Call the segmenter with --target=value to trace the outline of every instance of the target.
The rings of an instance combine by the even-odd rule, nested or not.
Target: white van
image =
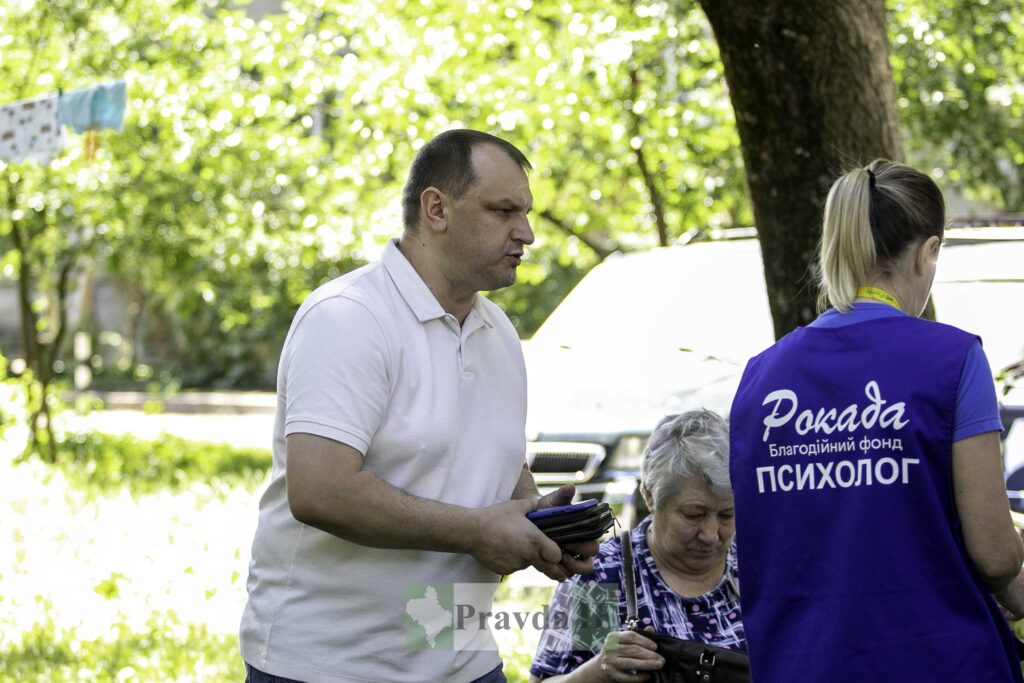
[[[663,416],[702,407],[727,415],[746,360],[771,345],[774,340],[758,241],[746,230],[742,238],[699,242],[610,257],[586,275],[524,346],[529,380],[528,456],[535,479],[542,487],[574,482],[581,498],[605,498],[619,507],[620,521],[633,522],[641,452],[651,430]],[[1024,228],[966,228],[948,230],[933,290],[937,319],[981,335],[994,373],[1024,359]],[[1024,389],[1004,401],[1004,423],[1021,418],[1014,430],[1024,433]],[[1007,454],[1007,461],[1019,457],[1024,468],[1024,453]]]

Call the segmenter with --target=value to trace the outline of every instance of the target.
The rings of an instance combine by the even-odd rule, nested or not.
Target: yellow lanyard
[[[882,289],[868,286],[862,286],[857,291],[857,297],[861,297],[870,298],[889,305],[901,310],[901,305],[897,298]]]

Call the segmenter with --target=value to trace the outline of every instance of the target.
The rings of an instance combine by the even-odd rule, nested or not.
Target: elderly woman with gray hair
[[[641,493],[652,513],[630,533],[640,627],[675,637],[745,651],[747,643],[741,618],[734,544],[733,498],[729,478],[727,422],[711,411],[701,410],[663,418],[652,434],[643,455]],[[591,575],[571,577],[557,587],[531,669],[531,681],[642,681],[665,663],[650,639],[620,626],[626,619],[626,604],[622,578],[622,548],[618,537],[602,543]]]

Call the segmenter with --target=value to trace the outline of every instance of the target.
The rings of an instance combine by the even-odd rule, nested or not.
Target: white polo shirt
[[[413,495],[464,506],[481,507],[510,499],[525,460],[526,375],[519,338],[500,308],[479,295],[463,326],[443,309],[393,241],[379,261],[324,284],[309,296],[296,314],[280,357],[271,482],[262,498],[247,587],[250,596],[241,621],[242,658],[267,673],[312,683],[339,682],[473,681],[498,665],[497,651],[433,649],[415,643],[416,628],[406,610],[409,599],[423,597],[425,584],[448,586],[455,583],[497,583],[498,577],[467,555],[421,551],[378,549],[353,544],[296,521],[289,511],[285,486],[285,436],[294,433],[309,433],[345,443],[364,454],[364,468]]]

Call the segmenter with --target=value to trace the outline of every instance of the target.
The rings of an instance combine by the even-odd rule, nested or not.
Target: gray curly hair
[[[710,410],[702,409],[664,417],[654,430],[645,447],[641,469],[641,481],[650,495],[653,508],[658,508],[680,488],[685,480],[699,475],[709,484],[714,495],[724,498],[733,495],[729,475],[729,444],[728,425],[724,419]]]

